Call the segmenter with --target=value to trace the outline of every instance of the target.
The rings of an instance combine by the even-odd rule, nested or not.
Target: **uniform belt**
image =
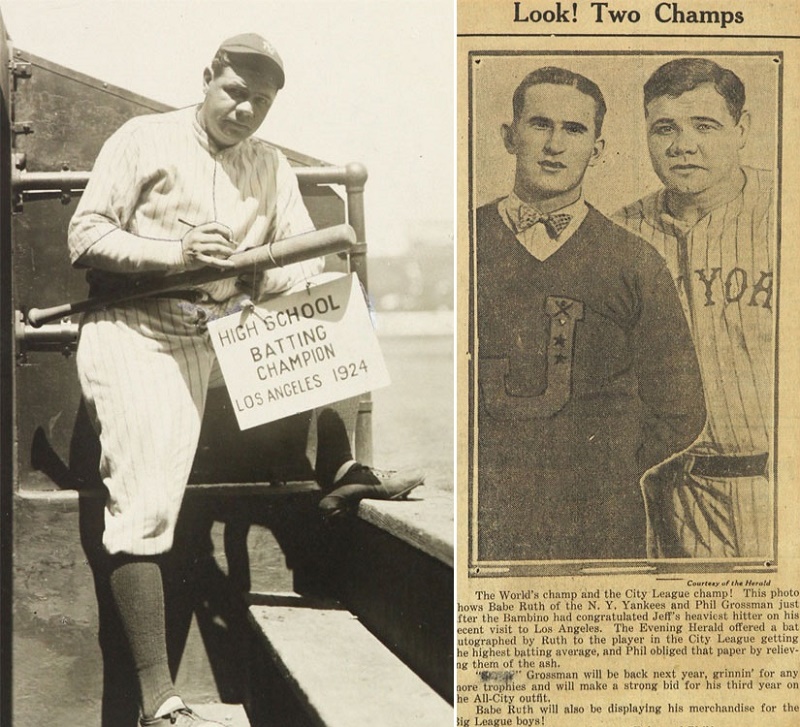
[[[765,476],[768,458],[768,453],[761,453],[750,455],[693,455],[694,463],[691,470],[692,474],[708,477],[728,478]]]

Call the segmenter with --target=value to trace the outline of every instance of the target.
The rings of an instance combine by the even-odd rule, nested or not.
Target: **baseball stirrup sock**
[[[127,559],[112,570],[110,578],[111,591],[129,644],[140,686],[143,716],[152,717],[167,698],[176,695],[169,668],[166,643],[165,610],[162,576],[159,564],[151,559]]]

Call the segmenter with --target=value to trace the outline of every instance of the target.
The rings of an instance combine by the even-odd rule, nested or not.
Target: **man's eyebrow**
[[[541,125],[553,125],[553,120],[549,118],[543,116],[533,115],[527,119],[527,123],[531,124],[534,123]]]
[[[582,123],[583,122],[566,120],[562,122],[562,126],[564,127],[582,131],[588,131],[588,127]]]
[[[702,116],[691,116],[690,119],[693,123],[700,122],[710,122],[720,126],[724,124],[714,117]],[[649,122],[649,126],[666,123],[668,124],[675,123],[675,119],[671,117],[660,117]]]
[[[546,117],[537,115],[533,115],[527,119],[527,123],[547,126],[551,127],[555,125],[555,121],[553,119]],[[588,131],[588,127],[580,121],[564,120],[560,122],[560,126],[583,131]]]
[[[692,116],[691,119],[694,122],[710,122],[720,126],[724,124],[714,117],[700,116]]]

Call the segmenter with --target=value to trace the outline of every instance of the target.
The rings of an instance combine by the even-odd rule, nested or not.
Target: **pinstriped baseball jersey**
[[[768,451],[772,418],[773,322],[772,177],[768,171],[745,168],[746,180],[742,193],[732,200],[712,210],[689,229],[684,229],[666,211],[664,189],[622,209],[614,219],[652,244],[664,257],[675,280],[683,307],[693,333],[705,388],[708,412],[707,427],[697,444],[714,453],[747,454]]]
[[[749,455],[769,453],[773,411],[773,306],[774,302],[773,251],[774,224],[772,175],[768,171],[744,167],[745,183],[740,195],[710,211],[689,228],[669,215],[664,189],[620,210],[613,218],[652,244],[663,255],[674,278],[693,336],[702,374],[708,413],[706,429],[690,450],[690,454]],[[772,500],[768,477],[705,477],[692,473],[670,504],[686,554],[700,556],[765,556],[771,552],[772,524]]]
[[[252,138],[218,150],[196,119],[196,106],[167,113],[137,117],[127,122],[107,140],[97,159],[88,184],[69,227],[70,261],[80,264],[80,258],[98,239],[108,237],[120,246],[141,244],[139,238],[159,241],[177,250],[188,228],[182,220],[197,225],[215,220],[228,226],[239,250],[312,230],[314,226],[302,202],[297,180],[283,154],[265,142]],[[317,259],[266,272],[263,293],[279,293],[322,269],[322,261]],[[201,286],[218,302],[237,294],[235,278]],[[93,270],[93,282],[114,282],[119,280]],[[138,272],[135,267],[125,272]]]
[[[167,551],[172,545],[174,529],[197,444],[208,385],[215,357],[203,324],[206,317],[224,315],[241,297],[233,279],[202,286],[212,297],[212,302],[198,305],[175,299],[145,299],[87,314],[82,319],[76,360],[82,391],[101,439],[101,474],[109,493],[105,514],[104,544],[108,551],[150,556]],[[79,265],[99,240],[113,262],[113,269],[129,273],[121,276],[92,268],[93,283],[112,287],[142,269],[135,261],[147,258],[147,272],[172,269],[167,260],[181,261],[181,239],[188,229],[179,217],[195,225],[214,220],[227,225],[240,249],[314,229],[294,175],[282,154],[264,142],[250,139],[217,151],[190,109],[130,120],[107,141],[97,160],[89,183],[70,225],[68,242],[72,261]],[[320,272],[321,258],[268,271],[263,286],[264,293],[280,293]],[[163,256],[153,253],[153,246],[168,249]]]

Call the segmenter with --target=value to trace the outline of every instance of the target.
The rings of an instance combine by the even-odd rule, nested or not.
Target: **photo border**
[[[587,51],[474,49],[467,51],[467,164],[469,265],[468,274],[468,313],[467,380],[468,394],[467,437],[467,570],[469,578],[498,578],[519,576],[630,575],[634,574],[709,573],[774,573],[778,571],[779,483],[777,463],[779,410],[779,327],[781,280],[782,187],[784,83],[785,56],[783,50],[731,51],[704,50],[593,50]],[[773,490],[773,521],[772,559],[767,561],[754,557],[732,558],[677,558],[625,560],[482,561],[477,559],[477,506],[478,473],[476,443],[477,429],[477,372],[475,216],[475,165],[474,71],[477,59],[499,57],[535,57],[539,58],[600,56],[667,57],[771,57],[780,59],[777,69],[774,208],[776,215],[774,251],[775,255],[773,325],[773,404],[769,467],[770,483]]]

